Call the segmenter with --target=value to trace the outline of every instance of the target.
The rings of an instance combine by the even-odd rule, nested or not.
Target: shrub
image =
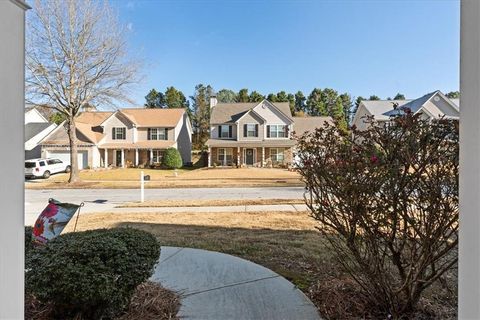
[[[181,168],[183,163],[182,160],[181,156],[179,152],[176,148],[167,148],[163,156],[162,162],[163,166],[164,166],[170,169],[174,169]]]
[[[385,126],[374,123],[373,118],[366,118],[368,129],[360,132],[353,127],[350,135],[329,124],[298,138],[299,171],[308,191],[306,198],[313,217],[320,222],[318,227],[339,259],[339,263],[361,287],[366,298],[381,311],[397,318],[407,315],[414,310],[425,289],[433,283],[457,263],[458,227],[458,150],[458,121],[443,119],[427,121],[405,110],[405,114],[391,119]]]
[[[152,234],[135,229],[122,228],[118,229],[104,229],[64,234],[53,240],[45,247],[32,253],[30,262],[34,269],[26,272],[26,283],[27,291],[33,293],[41,302],[53,304],[56,315],[62,318],[76,317],[80,316],[87,319],[96,319],[115,316],[127,306],[136,287],[149,278],[160,253],[160,246]]]

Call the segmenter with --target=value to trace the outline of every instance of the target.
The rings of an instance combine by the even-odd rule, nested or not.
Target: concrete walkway
[[[189,248],[167,247],[162,247],[160,259],[151,280],[161,283],[164,287],[177,292],[182,296],[181,305],[179,313],[180,318],[189,319],[201,319],[218,320],[231,319],[246,320],[253,319],[316,320],[320,319],[316,308],[306,296],[291,283],[281,276],[266,268],[243,259],[221,253]]]

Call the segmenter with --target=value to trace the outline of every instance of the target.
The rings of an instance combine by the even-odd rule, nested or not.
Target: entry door
[[[252,149],[246,149],[246,164],[249,165],[253,165],[254,163],[254,150]]]
[[[119,167],[121,166],[122,162],[122,154],[121,150],[116,150],[116,166]]]

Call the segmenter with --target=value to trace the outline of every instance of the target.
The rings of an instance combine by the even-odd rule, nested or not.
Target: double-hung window
[[[115,140],[125,140],[126,138],[126,128],[124,127],[114,127],[112,130],[112,139]]]
[[[149,140],[167,140],[167,129],[165,128],[150,128],[149,131]]]
[[[219,128],[219,137],[222,138],[231,138],[232,136],[232,130],[230,125],[220,125]]]
[[[152,150],[152,162],[155,163],[160,163],[162,160],[163,155],[163,151],[161,150]]]
[[[247,137],[255,137],[257,136],[256,131],[256,125],[254,124],[249,124],[245,125],[247,126]]]
[[[284,148],[271,148],[270,151],[270,157],[272,161],[272,162],[276,163],[280,162],[284,162],[284,152],[285,152]]]
[[[231,148],[219,148],[218,150],[218,154],[217,158],[221,165],[228,165],[232,164],[233,156],[233,149]]]
[[[282,138],[287,137],[287,126],[285,125],[270,125],[269,128],[269,137],[272,138]]]

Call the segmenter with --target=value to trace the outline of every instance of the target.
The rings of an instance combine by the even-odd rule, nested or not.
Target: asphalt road
[[[108,210],[122,203],[140,200],[140,189],[61,189],[39,190],[25,189],[25,215],[38,215],[47,204],[49,198],[53,198],[61,202],[80,203],[84,201],[85,205],[81,212],[98,212]],[[296,199],[303,198],[304,188],[300,187],[264,187],[260,188],[193,188],[171,189],[145,189],[145,200],[186,199]]]

